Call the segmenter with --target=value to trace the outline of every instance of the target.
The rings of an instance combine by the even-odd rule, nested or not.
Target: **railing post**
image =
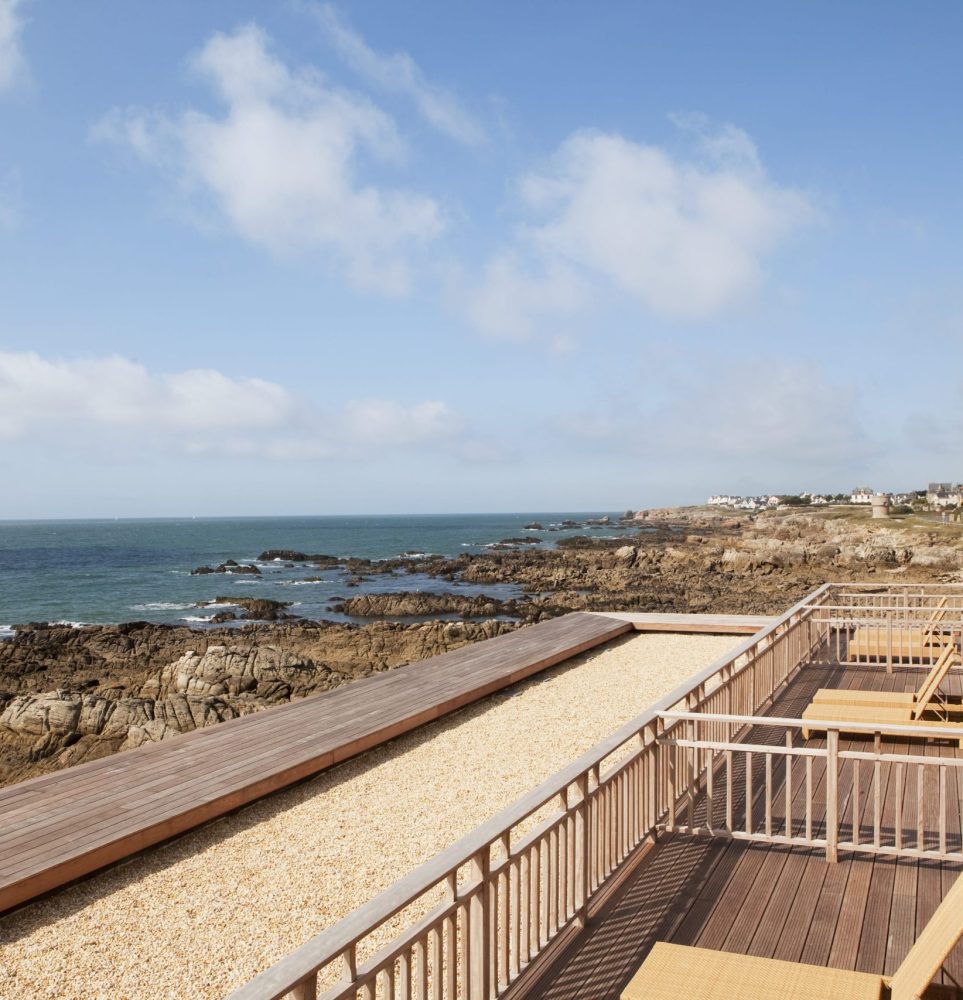
[[[470,883],[479,886],[471,898],[469,906],[469,983],[468,1000],[490,1000],[490,953],[491,943],[489,914],[490,908],[490,847],[487,846],[473,856],[470,863]]]
[[[838,749],[839,731],[831,729],[827,731],[826,792],[826,860],[830,863],[837,863],[838,821]]]
[[[584,928],[587,922],[587,907],[589,892],[589,850],[587,809],[588,805],[588,777],[587,773],[580,776],[574,784],[580,799],[575,808],[574,829],[574,895],[575,921],[580,928]]]
[[[642,735],[643,746],[649,747],[646,757],[645,785],[646,789],[645,818],[653,839],[657,839],[658,833],[656,826],[659,816],[659,797],[658,776],[660,771],[659,760],[661,749],[657,741],[657,719],[643,728]]]

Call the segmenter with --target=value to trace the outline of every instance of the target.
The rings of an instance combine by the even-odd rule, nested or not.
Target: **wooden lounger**
[[[938,697],[939,690],[949,671],[960,659],[955,647],[946,645],[916,692],[881,692],[852,689],[818,689],[811,704],[847,705],[860,704],[881,708],[898,707],[920,707],[920,714],[934,699],[939,701],[939,707],[946,715],[963,713],[963,704],[950,702]]]
[[[823,732],[828,728],[837,728],[842,732],[865,737],[869,735],[865,732],[856,733],[846,728],[847,723],[878,725],[882,727],[889,725],[904,725],[924,729],[955,730],[959,732],[959,745],[963,749],[963,721],[916,717],[912,706],[879,707],[863,704],[838,705],[813,703],[802,714],[803,720],[812,722],[802,729],[803,738],[808,740],[813,732]]]
[[[929,659],[948,637],[936,635],[924,640],[921,636],[894,635],[890,641],[884,633],[880,638],[868,635],[853,637],[846,646],[846,661],[851,662],[872,662],[892,660],[896,662],[910,662]]]
[[[945,607],[947,599],[944,595],[939,601],[932,615],[923,627],[906,629],[897,624],[891,633],[888,625],[873,626],[869,625],[857,628],[847,644],[847,660],[871,660],[888,659],[905,660],[922,659],[932,654],[943,642],[943,637],[939,636],[937,626],[945,617],[948,611]]]
[[[847,1000],[880,1000],[888,987],[891,1000],[919,1000],[963,934],[963,876],[959,876],[890,980],[874,974],[847,971],[660,942],[655,944],[641,967],[621,994],[622,1000],[702,1000]]]
[[[949,703],[938,696],[939,688],[951,666],[959,657],[954,647],[947,646],[917,692],[910,694],[910,699],[887,701],[874,692],[836,692],[834,696],[824,688],[802,713],[802,719],[827,724],[837,723],[841,731],[846,732],[845,723],[892,725],[911,725],[923,728],[957,729],[960,733],[959,745],[963,749],[963,722],[957,717],[961,714],[959,705]],[[825,731],[828,725],[813,725],[802,729],[803,739],[809,739],[811,733]]]

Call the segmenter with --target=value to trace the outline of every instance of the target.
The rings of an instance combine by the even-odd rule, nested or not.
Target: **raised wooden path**
[[[574,613],[354,682],[334,690],[158,743],[26,781],[0,790],[0,912],[309,776],[576,655],[634,630],[629,622],[588,613]]]

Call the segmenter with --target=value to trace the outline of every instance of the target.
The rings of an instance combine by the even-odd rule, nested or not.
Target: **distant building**
[[[875,494],[873,488],[866,486],[858,486],[852,489],[850,502],[854,504],[871,504],[872,498]]]
[[[935,506],[948,506],[954,503],[958,503],[961,487],[957,484],[949,482],[932,482],[928,484],[926,498],[929,504]]]
[[[928,485],[926,498],[929,505],[935,507],[942,508],[959,506],[961,502],[961,496],[963,489],[960,485],[951,483],[934,483]]]

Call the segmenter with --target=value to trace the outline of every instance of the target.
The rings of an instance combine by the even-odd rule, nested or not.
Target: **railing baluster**
[[[725,750],[726,770],[726,829],[731,832],[734,830],[733,821],[733,754],[731,750]]]
[[[874,846],[878,848],[881,844],[881,812],[882,808],[881,797],[881,786],[880,769],[881,765],[878,756],[874,763],[873,781],[874,785],[874,833],[873,842]]]
[[[827,733],[826,788],[826,857],[828,862],[833,863],[837,861],[838,822],[838,747],[839,731],[830,729]]]
[[[923,789],[925,772],[924,765],[921,764],[916,767],[917,787],[917,808],[916,812],[917,840],[917,850],[921,851],[925,848],[924,831]]]
[[[947,849],[946,796],[946,765],[939,765],[938,820],[938,836],[939,850],[941,854],[945,854]]]
[[[792,805],[792,775],[794,759],[792,753],[787,753],[785,761],[785,777],[784,781],[785,793],[785,835],[791,838],[793,834]],[[791,729],[787,729],[785,735],[786,748],[791,751],[793,744],[793,733]]]
[[[902,849],[903,785],[903,772],[904,764],[901,762],[896,764],[896,795],[895,799],[896,809],[895,834],[895,846],[898,851]]]
[[[442,1000],[443,973],[442,964],[442,949],[441,945],[442,931],[441,927],[436,927],[429,931],[428,938],[426,980],[429,987],[429,994],[430,1000]]]
[[[851,800],[852,806],[852,831],[851,840],[854,845],[859,845],[860,803],[860,773],[859,760],[855,759],[852,761],[853,767],[853,784]]]
[[[745,769],[745,832],[748,836],[753,832],[752,807],[753,753],[750,751],[745,754],[746,760]]]
[[[318,990],[318,978],[316,972],[306,979],[295,985],[291,991],[293,1000],[317,1000]]]
[[[768,752],[765,756],[765,832],[767,838],[771,838],[772,834],[772,754]]]

